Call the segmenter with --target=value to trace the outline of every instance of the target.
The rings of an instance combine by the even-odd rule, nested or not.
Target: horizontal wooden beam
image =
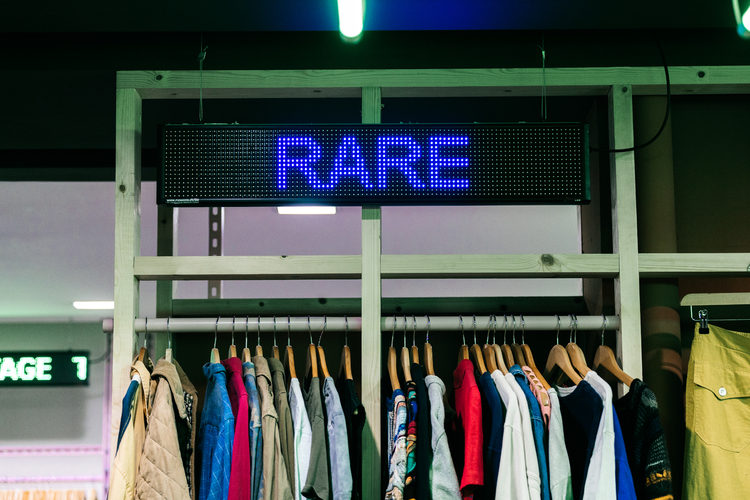
[[[504,69],[498,68],[465,69],[377,70],[275,70],[253,71],[204,71],[202,81],[204,98],[305,97],[358,97],[361,87],[383,87],[383,97],[400,97],[460,95],[541,95],[541,68]],[[634,94],[661,94],[665,92],[665,75],[662,67],[616,67],[612,68],[547,68],[546,73],[546,84],[549,95],[605,95],[613,82],[625,82],[632,85]],[[750,68],[746,66],[706,66],[702,67],[671,67],[670,72],[673,93],[750,93]],[[117,75],[117,89],[134,88],[146,99],[197,98],[201,82],[200,71],[119,71]],[[477,90],[480,88],[494,88],[495,90]],[[435,87],[444,89],[436,92]]]
[[[682,306],[706,306],[729,305],[750,305],[750,293],[692,293],[684,296],[679,304]]]
[[[639,257],[639,270],[641,278],[688,277],[692,276],[741,277],[750,277],[748,270],[750,263],[750,253],[662,253],[645,254],[641,253]]]
[[[615,276],[619,269],[619,257],[615,255],[539,254],[517,255],[383,255],[381,272],[383,279],[473,278],[566,278],[587,277],[610,278]]]
[[[357,255],[343,255],[341,256],[214,256],[210,257],[196,256],[174,257],[135,257],[134,276],[141,280],[296,280],[323,279],[359,279],[361,275],[361,257]]]

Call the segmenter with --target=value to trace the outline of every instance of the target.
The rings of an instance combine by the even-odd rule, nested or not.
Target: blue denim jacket
[[[263,480],[262,474],[263,470],[261,415],[261,410],[255,377],[255,368],[253,363],[249,362],[243,363],[244,379],[244,383],[249,396],[249,426],[250,448],[252,477],[251,478],[252,491],[251,500],[258,500],[260,491],[262,490]]]
[[[221,363],[208,363],[203,366],[203,370],[208,382],[201,419],[198,439],[196,468],[200,474],[200,480],[198,494],[198,500],[226,500],[228,496],[234,434],[234,418],[227,390],[226,370]]]
[[[509,372],[513,374],[526,397],[530,409],[535,445],[537,452],[541,482],[541,486],[542,500],[551,500],[549,480],[549,472],[545,453],[544,438],[545,427],[542,419],[541,412],[538,401],[531,391],[528,380],[521,367],[516,364],[509,368]]]

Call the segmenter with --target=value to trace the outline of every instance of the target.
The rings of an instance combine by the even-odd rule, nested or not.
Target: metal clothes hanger
[[[396,317],[394,314],[394,320],[392,332],[391,344],[388,351],[387,364],[387,368],[392,390],[400,390],[400,385],[397,372],[397,356],[394,344],[396,321]]]
[[[545,390],[551,389],[551,387],[535,364],[534,358],[530,348],[525,342],[525,322],[521,314],[522,326],[522,339],[521,348],[527,365],[532,371],[537,378],[541,383]],[[546,400],[543,405],[547,406],[550,403]]]
[[[473,328],[474,342],[470,349],[470,355],[480,374],[480,375],[486,373],[487,371],[484,361],[483,355],[481,349],[477,343],[476,338],[476,317],[477,316],[473,315]]]
[[[487,334],[486,341],[482,350],[485,360],[485,364],[489,372],[492,373],[498,369],[495,362],[495,352],[490,342],[489,336],[492,323],[492,316],[489,316],[487,330]]]
[[[287,318],[287,337],[288,343],[285,350],[284,361],[283,363],[286,375],[287,375],[287,382],[290,383],[292,378],[297,378],[295,365],[294,358],[294,354],[290,339],[290,331],[291,327],[290,322],[290,315]]]
[[[403,333],[404,345],[401,351],[401,364],[405,382],[408,383],[412,381],[412,377],[410,367],[410,355],[408,347],[407,349],[406,330],[406,316],[404,316],[404,326]]]
[[[305,380],[310,374],[312,378],[318,378],[318,370],[317,351],[313,341],[311,330],[310,322],[310,318],[308,315],[308,331],[310,343],[307,350],[306,357]],[[324,315],[324,324],[326,320]]]
[[[353,377],[351,363],[351,356],[350,349],[348,345],[348,329],[349,325],[347,316],[344,314],[345,324],[345,342],[342,351],[340,362],[339,377],[341,376],[342,371],[343,371],[347,380],[353,380]]]
[[[167,362],[172,363],[172,340],[171,333],[169,327],[170,317],[167,318],[166,326],[168,338],[168,346],[165,352],[165,358]]]
[[[274,325],[273,334],[273,357],[278,360],[280,360],[280,352],[277,344],[276,333],[276,318],[274,315],[273,320],[273,327]]]
[[[577,333],[578,321],[575,314],[571,314],[571,335],[574,335],[571,342],[570,341],[566,347],[566,351],[568,352],[573,367],[584,377],[591,371],[587,365],[583,352],[577,344]]]
[[[255,351],[256,356],[263,356],[263,349],[261,345],[260,324],[260,318],[258,315],[257,320],[257,334],[258,338],[257,341],[257,345]]]
[[[220,355],[218,350],[216,346],[217,344],[217,336],[218,324],[221,317],[219,316],[216,321],[215,326],[215,334],[214,345],[211,351],[210,360],[211,363],[220,363]]]
[[[458,362],[460,363],[462,360],[469,359],[469,350],[466,344],[464,328],[463,317],[459,316],[461,332],[462,334],[463,343],[459,351]]]
[[[413,337],[413,341],[411,349],[412,359],[413,364],[419,364],[419,354],[418,349],[416,345],[416,322],[414,314],[412,317]]]
[[[321,344],[322,337],[327,327],[327,320],[324,320],[324,325],[320,335],[317,347],[318,359],[322,373],[324,378],[331,377],[327,368],[326,360],[324,351],[320,344]]]
[[[429,315],[426,316],[427,324],[426,338],[424,346],[424,354],[425,368],[427,375],[435,375],[433,361],[433,356],[432,347],[429,341],[430,319]]]
[[[514,358],[513,353],[509,345],[507,345],[507,332],[508,322],[507,315],[504,314],[504,322],[503,343],[500,347],[505,364],[509,368],[516,364]]]
[[[245,343],[245,348],[243,349],[242,358],[243,363],[248,362],[252,362],[252,358],[251,353],[248,347],[248,336],[249,320],[249,316],[247,316],[246,319]]]
[[[138,361],[145,363],[144,359],[148,359],[148,352],[146,347],[147,341],[147,317],[145,318],[144,335],[144,343],[142,347],[140,348],[138,356]]]
[[[513,323],[513,334],[512,336],[513,342],[510,347],[513,353],[513,356],[517,364],[521,366],[527,366],[523,351],[522,350],[520,345],[516,343],[516,336],[515,338],[516,330],[516,322],[515,317],[516,316],[512,315]],[[521,314],[521,319],[523,322],[523,317]]]
[[[493,314],[493,343],[492,347],[495,354],[495,363],[497,367],[503,375],[509,373],[507,366],[504,359],[503,352],[500,346],[496,343],[496,339],[497,317]]]
[[[233,316],[232,327],[231,341],[231,345],[229,347],[228,358],[238,357],[237,356],[237,351],[236,349],[234,337],[235,333],[235,327],[236,317]]]
[[[634,379],[628,375],[621,369],[611,348],[604,345],[604,334],[607,324],[607,318],[602,314],[603,324],[601,334],[601,344],[596,351],[593,364],[593,369],[598,371],[599,366],[604,368],[617,378],[621,382],[627,386],[630,387]]]
[[[560,324],[561,324],[559,315],[556,314],[557,321],[556,344],[551,350],[548,357],[544,372],[545,378],[552,381],[558,385],[563,375],[567,376],[572,383],[576,385],[580,383],[582,379],[572,366],[568,353],[564,347],[559,342]],[[560,375],[554,377],[552,376],[561,371]]]

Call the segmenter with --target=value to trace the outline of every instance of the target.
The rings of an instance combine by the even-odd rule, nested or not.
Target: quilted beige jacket
[[[192,439],[194,444],[194,421],[190,420],[185,402],[185,389],[195,391],[189,381],[184,388],[182,380],[188,381],[177,363],[168,362],[163,358],[158,361],[151,377],[157,381],[157,385],[136,481],[136,498],[142,500],[192,500],[191,489],[188,484],[186,470],[192,473],[192,458],[184,454],[186,447],[186,440]]]

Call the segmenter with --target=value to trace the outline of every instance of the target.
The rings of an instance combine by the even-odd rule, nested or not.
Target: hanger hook
[[[431,324],[429,315],[426,315],[427,324],[426,335],[426,343],[429,344],[429,340],[430,322]]]
[[[506,345],[507,343],[507,330],[508,324],[507,315],[504,314],[504,328],[503,341],[503,345]]]
[[[512,336],[513,344],[516,344],[516,336],[515,338],[516,330],[516,322],[515,315],[512,314],[513,326]]]
[[[311,346],[312,345],[314,344],[311,331],[311,319],[309,315],[307,319],[308,330],[310,342]]]
[[[488,318],[488,323],[486,340],[485,344],[489,345],[490,335],[490,331],[492,324],[492,315],[489,315]]]
[[[607,325],[607,319],[605,315],[603,313],[602,315],[603,323],[602,327],[601,336],[601,345],[604,345],[604,335]]]
[[[472,315],[473,317],[473,326],[474,344],[478,343],[476,341],[476,315]]]
[[[168,348],[171,349],[171,339],[172,341],[170,329],[169,327],[170,317],[167,318],[166,326],[168,337]]]
[[[219,321],[221,317],[219,315],[215,323],[215,330],[214,349],[216,348],[217,342],[217,334]]]
[[[394,346],[394,341],[396,325],[397,318],[396,320],[396,315],[394,315],[393,318],[392,336],[391,343],[391,348],[395,347]]]
[[[559,345],[559,335],[561,327],[561,322],[560,318],[558,314],[555,314],[557,321],[556,341],[556,345]]]
[[[577,340],[578,320],[576,314],[572,314],[573,330],[573,342],[577,344]]]
[[[347,346],[348,344],[348,329],[349,327],[348,318],[345,314],[344,316],[345,324],[345,344],[343,345]]]
[[[493,344],[496,344],[496,335],[497,323],[497,319],[496,315],[493,314]]]
[[[406,336],[407,336],[406,332],[407,328],[407,318],[404,314],[403,336],[404,342],[404,347],[407,347],[407,341]]]
[[[416,320],[414,314],[412,317],[412,328],[413,338],[413,342],[412,347],[416,346],[416,333],[417,329],[416,328]]]
[[[288,314],[287,318],[288,336],[288,346],[291,346],[290,337],[291,325],[290,321],[290,317]]]
[[[261,344],[260,325],[260,316],[258,316],[257,319],[257,330],[258,342],[258,346],[262,345]]]
[[[149,318],[145,317],[144,330],[144,342],[143,346],[144,350],[146,348],[147,340],[147,323],[148,319]]]
[[[571,322],[569,336],[569,343],[573,343],[573,329],[574,327],[573,314],[569,314],[569,317]]]
[[[236,318],[237,317],[233,316],[232,328],[231,341],[231,345],[235,345],[235,338],[234,340],[235,332],[235,326]]]
[[[245,349],[248,349],[248,338],[249,320],[249,316],[246,316],[246,322],[245,341]]]
[[[273,316],[273,346],[276,347],[277,347],[276,331],[276,318],[277,317]]]
[[[459,314],[460,325],[462,336],[463,341],[463,345],[466,345],[465,337],[464,332],[464,328],[463,317],[460,315]]]
[[[520,315],[522,326],[522,345],[525,345],[525,320],[522,314]]]
[[[327,327],[327,318],[324,314],[324,323],[323,328],[321,331],[318,343],[318,347],[320,347],[321,342],[323,334],[326,331]]]

